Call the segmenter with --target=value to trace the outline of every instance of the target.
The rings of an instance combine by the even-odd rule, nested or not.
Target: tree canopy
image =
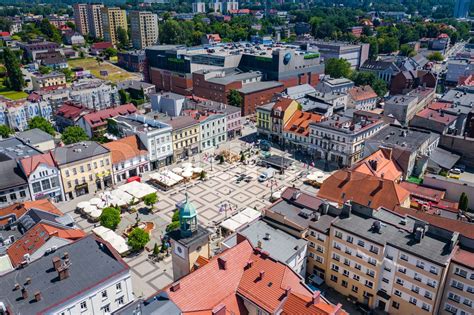
[[[228,104],[232,106],[241,107],[243,99],[241,95],[237,90],[233,89],[231,89],[227,97]]]
[[[325,74],[329,75],[333,78],[349,77],[351,73],[351,65],[346,59],[328,58],[330,59],[326,60],[325,67]]]
[[[143,249],[150,240],[150,238],[149,234],[142,229],[140,228],[136,228],[132,230],[132,231],[128,236],[128,244],[133,250],[137,251]]]
[[[63,143],[67,145],[83,141],[89,140],[89,138],[86,133],[81,127],[77,126],[70,126],[66,128],[62,134],[61,141],[62,139]]]
[[[28,123],[28,128],[30,129],[34,129],[36,128],[41,130],[53,136],[56,134],[55,130],[52,124],[46,119],[42,117],[38,116],[36,116],[31,119]]]
[[[20,63],[18,58],[14,52],[9,48],[5,48],[3,51],[3,58],[7,73],[7,76],[4,82],[5,85],[9,88],[16,91],[21,91],[25,85],[24,78],[20,67]]]
[[[158,201],[158,197],[156,193],[155,191],[155,193],[151,193],[145,196],[144,196],[143,200],[146,206],[147,205],[149,207],[153,207],[156,203]]]
[[[8,126],[4,125],[0,125],[0,136],[3,138],[8,138],[13,132]]]
[[[120,210],[116,208],[111,207],[107,207],[102,210],[102,214],[100,216],[100,224],[103,226],[108,228],[112,230],[115,230],[121,220]]]

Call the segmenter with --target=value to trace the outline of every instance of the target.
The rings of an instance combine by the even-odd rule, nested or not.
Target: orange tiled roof
[[[297,110],[290,119],[284,127],[284,132],[290,132],[298,134],[306,137],[309,133],[309,123],[314,122],[320,122],[323,120],[323,116],[317,114],[306,112],[300,111],[302,110]]]
[[[112,159],[112,163],[114,164],[131,159],[131,158],[147,154],[147,150],[143,148],[139,139],[134,135],[107,143],[102,145],[111,151]]]
[[[240,315],[249,314],[243,303],[243,298],[249,300],[270,313],[274,313],[281,308],[289,296],[286,289],[291,288],[290,292],[302,297],[311,298],[313,293],[303,284],[303,279],[283,263],[274,260],[265,253],[260,252],[252,247],[249,241],[245,239],[235,246],[212,258],[207,264],[179,280],[179,289],[173,290],[171,285],[165,289],[171,299],[184,314],[211,314],[212,310],[221,305],[225,306],[226,313]],[[321,310],[334,309],[334,306],[323,300],[317,305]]]
[[[278,110],[282,112],[283,112],[291,105],[294,100],[289,98],[279,98],[275,103],[272,108],[272,111]]]
[[[71,240],[76,240],[86,235],[82,230],[71,229],[52,225],[45,223],[39,223],[28,231],[19,239],[15,242],[7,249],[7,253],[9,256],[12,263],[16,268],[24,259],[24,254],[33,254],[53,236]]]
[[[373,208],[384,207],[392,210],[397,206],[403,204],[410,196],[409,192],[393,181],[354,171],[346,170],[337,171],[324,181],[318,193],[318,197],[342,204],[346,201],[350,200],[365,206]]]
[[[304,314],[307,315],[328,315],[335,314],[334,306],[321,301],[321,297],[318,301],[314,301],[313,298],[308,298],[307,296],[298,294],[292,292],[289,296],[285,303],[283,307],[282,315]],[[337,315],[344,315],[349,314],[342,310]],[[335,307],[340,309],[341,305],[340,304]]]
[[[26,176],[29,177],[31,173],[35,171],[37,167],[41,164],[45,164],[53,167],[55,166],[54,161],[50,152],[46,153],[32,156],[25,158],[20,161],[22,168]]]
[[[355,165],[352,169],[354,171],[374,176],[379,178],[383,178],[388,180],[397,181],[401,178],[403,173],[401,169],[398,165],[392,158],[392,154],[391,149],[387,149],[383,148],[376,151],[369,156],[365,158]]]
[[[34,208],[40,210],[58,215],[58,216],[62,216],[63,214],[60,210],[53,205],[49,200],[43,199],[45,200],[27,201],[21,203],[17,203],[0,209],[0,224],[6,224],[11,216],[15,215],[17,220],[22,216],[29,210]]]
[[[374,91],[369,85],[364,85],[366,86],[360,86],[362,87],[357,86],[350,89],[348,91],[349,96],[355,101],[361,101],[377,97],[377,95]]]

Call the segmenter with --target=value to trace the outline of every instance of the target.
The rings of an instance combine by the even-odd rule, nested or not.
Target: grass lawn
[[[74,59],[68,60],[69,68],[80,67],[86,70],[90,70],[91,74],[98,78],[110,81],[114,83],[130,79],[136,79],[136,75],[118,67],[107,62],[103,62],[99,65],[95,58],[84,58],[80,59]],[[99,71],[104,71],[108,71],[108,76],[101,76]]]
[[[13,91],[4,86],[3,83],[4,79],[2,78],[0,78],[0,95],[10,99],[12,100],[16,100],[21,99],[28,97],[28,94],[22,91],[18,92],[19,91]]]

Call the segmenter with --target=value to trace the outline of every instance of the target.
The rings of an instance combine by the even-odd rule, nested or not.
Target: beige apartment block
[[[103,38],[104,34],[103,33],[103,25],[102,20],[101,9],[105,6],[102,4],[88,4],[87,7],[87,17],[90,33],[93,37],[98,38]]]
[[[156,14],[150,12],[142,11],[131,11],[130,14],[131,39],[133,47],[137,49],[142,49],[156,44],[158,40],[158,18]]]
[[[126,30],[128,29],[127,19],[126,15],[126,11],[121,9],[117,7],[102,7],[101,10],[102,19],[103,27],[103,37],[106,42],[110,42],[115,45],[116,45],[118,41],[117,32],[118,28],[120,27]]]
[[[87,35],[89,32],[89,28],[87,18],[87,4],[83,4],[77,3],[73,5],[73,12],[75,24],[77,29],[80,33],[82,35]]]

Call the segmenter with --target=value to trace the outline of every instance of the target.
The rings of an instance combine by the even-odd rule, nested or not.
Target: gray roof
[[[171,126],[173,130],[178,130],[196,125],[199,125],[199,121],[195,119],[191,116],[181,116],[173,117],[168,116],[161,118],[157,119]]]
[[[36,144],[42,143],[48,141],[54,140],[53,136],[37,128],[33,129],[32,129],[16,133],[16,137],[26,143],[35,145]]]
[[[21,139],[13,138],[3,139],[5,140],[0,140],[0,152],[6,156],[10,159],[20,159],[29,156],[37,155],[42,153],[42,152],[20,140]]]
[[[394,62],[388,61],[384,61],[378,60],[380,61],[370,60],[366,60],[362,66],[360,68],[363,72],[363,70],[382,71],[392,68],[396,71],[399,71],[398,67],[396,66]]]
[[[460,158],[460,156],[438,147],[433,150],[433,151],[430,155],[429,159],[429,163],[434,163],[445,169],[451,169],[457,163]]]
[[[261,77],[263,75],[259,72],[257,71],[255,72],[248,72],[238,73],[227,75],[223,77],[214,77],[207,80],[208,82],[212,82],[212,83],[225,85],[233,82],[246,80],[249,79]]]
[[[23,173],[18,165],[16,160],[7,159],[0,162],[0,190],[8,189],[9,188],[13,188],[17,186],[26,185],[27,183],[26,179]]]
[[[53,155],[55,160],[58,165],[62,165],[86,159],[92,158],[92,157],[108,153],[109,150],[96,142],[90,141],[86,141],[78,143],[69,145],[62,147],[58,147],[53,151]]]
[[[236,232],[246,237],[254,247],[259,247],[263,250],[268,252],[270,256],[284,263],[290,262],[297,253],[306,245],[306,241],[303,239],[299,239],[281,230],[275,228],[263,221],[259,220]],[[269,238],[265,237],[268,232]]]
[[[118,89],[127,89],[129,88],[137,90],[141,90],[141,88],[145,88],[154,87],[154,85],[146,82],[135,80],[126,80],[128,81],[119,82],[117,85]]]
[[[381,130],[369,139],[370,142],[376,141],[385,146],[392,147],[396,147],[403,148],[409,151],[415,151],[419,149],[425,142],[429,141],[431,135],[429,132],[421,131],[413,129],[402,128],[393,125],[389,125]]]
[[[247,84],[245,85],[240,89],[238,91],[245,94],[252,93],[268,89],[275,88],[281,86],[283,86],[283,84],[277,81],[259,81],[261,82],[256,82]]]
[[[337,227],[366,239],[377,244],[385,245],[387,244],[403,250],[435,263],[442,265],[446,264],[450,256],[450,252],[447,248],[449,244],[449,240],[440,238],[431,234],[429,229],[423,238],[419,242],[415,241],[413,234],[411,232],[415,224],[415,220],[409,217],[406,218],[408,222],[404,225],[400,225],[401,221],[404,217],[388,211],[384,209],[380,209],[374,212],[373,217],[362,215],[354,211],[347,217],[343,217],[336,221],[333,226]],[[379,232],[373,231],[372,226],[375,221],[381,221],[382,225]]]
[[[32,262],[24,268],[12,271],[0,277],[0,300],[15,314],[33,314],[52,311],[51,306],[60,307],[72,299],[102,285],[104,281],[108,281],[114,277],[119,277],[129,272],[129,267],[104,243],[96,239],[92,234],[77,241],[60,248],[55,252]],[[70,258],[69,277],[59,281],[58,274],[53,268],[52,257],[62,258],[64,252],[68,252]],[[29,294],[28,299],[22,299],[20,290],[14,290],[16,282],[23,286],[27,277],[31,278],[31,284],[25,286]],[[37,290],[41,292],[42,298],[38,303],[34,299],[34,295]]]
[[[472,109],[474,104],[474,93],[468,89],[463,90],[459,89],[452,89],[448,91],[442,96],[441,101],[451,102],[468,107],[470,109]]]
[[[168,294],[165,292],[161,292],[153,297],[147,300],[139,299],[129,304],[125,307],[111,314],[116,315],[133,315],[137,314],[137,310],[139,310],[141,315],[159,315],[163,314],[170,315],[180,315],[181,312],[174,302],[170,300]]]

